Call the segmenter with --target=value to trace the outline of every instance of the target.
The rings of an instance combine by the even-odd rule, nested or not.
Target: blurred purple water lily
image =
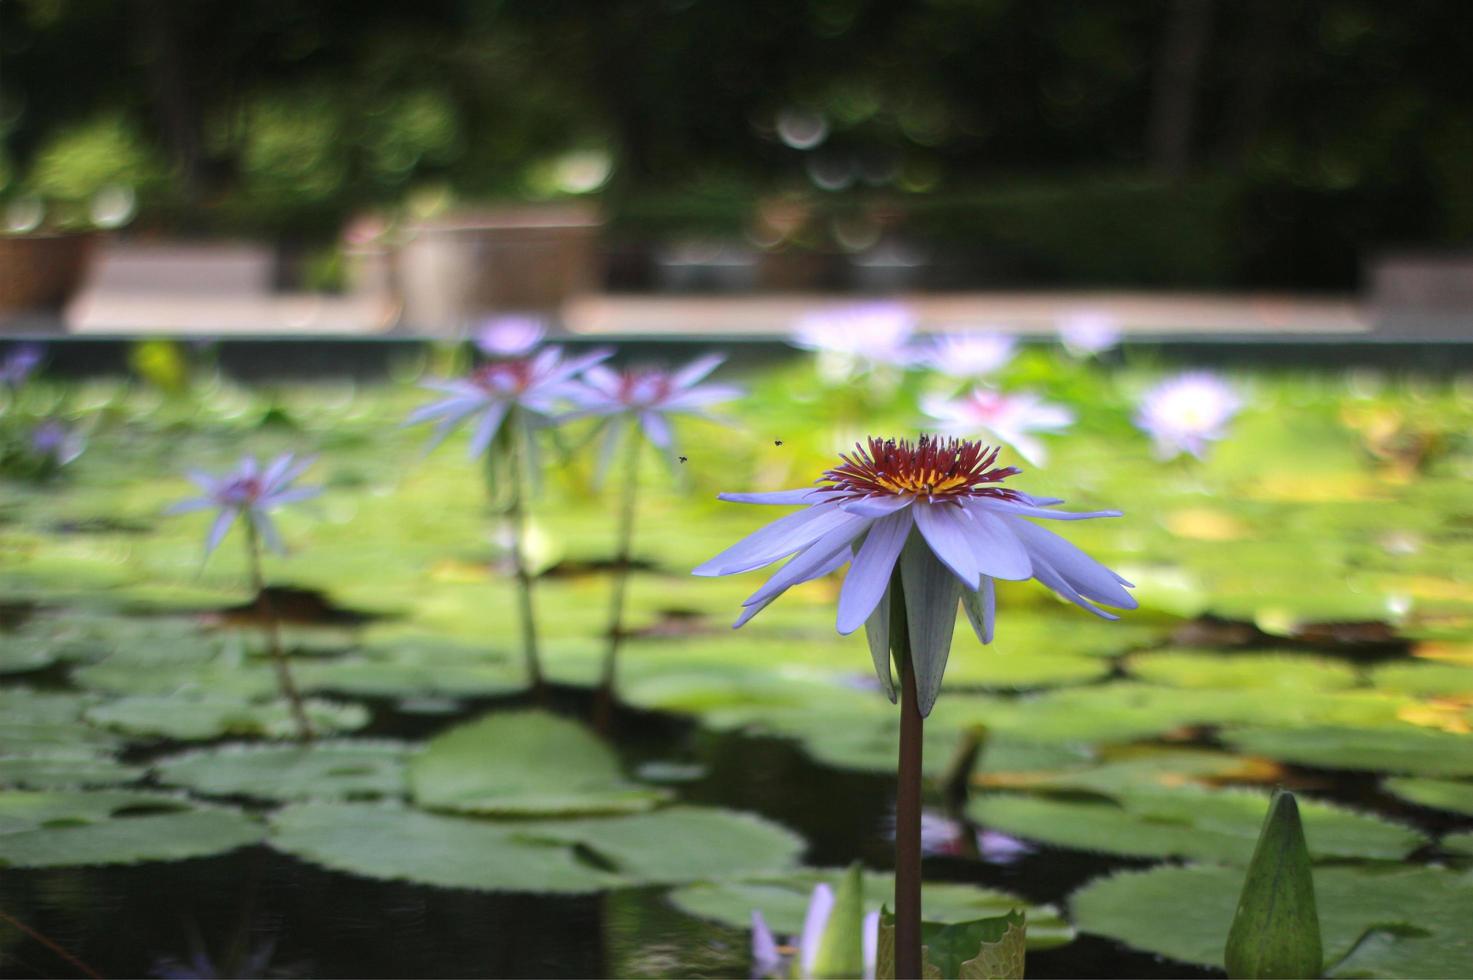
[[[285,554],[285,549],[268,512],[283,505],[307,500],[320,494],[322,487],[296,487],[290,486],[315,462],[311,458],[299,460],[291,453],[276,457],[263,471],[254,456],[244,457],[235,471],[218,476],[198,471],[187,473],[189,479],[204,492],[203,496],[182,501],[168,507],[164,513],[173,515],[211,509],[219,510],[207,536],[205,550],[207,557],[215,550],[238,518],[244,516],[268,547]]]
[[[57,420],[52,419],[41,422],[32,429],[30,440],[30,448],[33,454],[49,465],[58,467],[66,465],[78,458],[85,449],[85,441],[79,433]]]
[[[963,378],[981,378],[993,374],[1005,366],[1013,359],[1016,349],[1016,339],[1006,333],[972,331],[971,332],[941,334],[934,337],[929,346],[920,353],[918,358],[933,369],[950,377]]]
[[[40,344],[24,343],[12,347],[0,362],[0,383],[13,388],[19,387],[32,375],[43,359],[43,349]]]
[[[752,937],[752,977],[756,980],[760,978],[799,978],[807,980],[816,976],[815,967],[825,932],[834,911],[836,893],[828,883],[818,883],[812,892],[805,916],[803,929],[795,947],[779,944],[760,911],[754,909],[751,915]],[[861,930],[864,969],[863,977],[872,980],[876,975],[880,913],[876,911],[865,914]]]
[[[1241,408],[1241,398],[1233,388],[1219,376],[1205,371],[1191,371],[1169,378],[1150,389],[1141,400],[1134,424],[1152,438],[1157,456],[1162,459],[1169,459],[1185,453],[1202,459],[1210,443],[1225,437],[1228,424]]]
[[[1113,348],[1119,344],[1122,334],[1119,321],[1114,315],[1101,310],[1083,309],[1067,312],[1058,318],[1058,334],[1065,348],[1076,357],[1093,356]]]
[[[1120,511],[1068,512],[1054,509],[1062,500],[1036,498],[1001,484],[1020,470],[995,465],[1000,452],[975,441],[922,436],[916,441],[872,438],[823,475],[820,486],[769,493],[721,493],[723,501],[805,507],[752,534],[693,570],[696,575],[717,576],[749,571],[794,557],[743,603],[745,610],[733,626],[740,627],[791,587],[823,576],[853,562],[840,592],[836,626],[845,635],[864,625],[879,679],[893,702],[895,695],[890,670],[890,593],[892,572],[899,567],[911,653],[917,665],[919,713],[928,714],[939,691],[959,599],[979,640],[992,641],[995,611],[994,579],[1019,580],[1034,578],[1066,599],[1104,619],[1117,619],[1095,603],[1126,609],[1137,608],[1131,584],[1058,535],[1037,526],[1033,520],[1074,520],[1120,516]]]
[[[674,438],[669,416],[681,414],[708,419],[716,418],[705,410],[714,405],[741,397],[744,391],[736,386],[701,382],[725,360],[724,354],[711,354],[696,359],[676,371],[639,368],[617,371],[600,364],[591,367],[582,374],[583,388],[571,396],[580,408],[568,417],[603,416],[615,421],[624,416],[636,422],[651,444],[667,452],[673,448]],[[600,471],[606,468],[621,426],[611,424],[600,458]]]
[[[448,396],[414,410],[406,420],[405,425],[436,422],[430,448],[436,446],[465,420],[480,416],[467,449],[471,458],[486,453],[510,411],[515,407],[532,423],[548,422],[560,403],[573,400],[583,389],[576,376],[612,355],[612,350],[597,350],[565,360],[561,347],[547,347],[528,357],[491,361],[479,366],[463,379],[422,381],[421,386]]]
[[[962,398],[950,399],[927,397],[922,400],[922,411],[939,422],[942,431],[959,436],[985,435],[1014,449],[1031,465],[1044,465],[1048,454],[1041,441],[1031,434],[1037,432],[1059,432],[1071,426],[1075,419],[1074,414],[1065,407],[1045,402],[1036,394],[1025,392],[1010,394],[979,386]]]
[[[525,315],[504,315],[491,318],[483,322],[475,336],[476,347],[486,356],[496,358],[519,357],[530,353],[544,338],[547,330],[545,322],[537,317]]]
[[[907,346],[916,326],[916,317],[907,306],[894,302],[872,302],[816,310],[803,314],[793,324],[791,342],[798,347],[818,352],[821,356],[820,367],[824,373],[837,379],[857,370],[867,370],[877,366],[903,366],[915,356]]]

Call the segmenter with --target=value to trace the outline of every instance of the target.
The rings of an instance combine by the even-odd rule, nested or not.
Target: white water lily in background
[[[15,389],[23,384],[39,366],[43,358],[43,349],[39,344],[23,343],[12,347],[0,361],[0,383]]]
[[[406,420],[405,425],[436,422],[430,448],[436,446],[461,423],[479,415],[468,449],[469,457],[474,458],[486,452],[512,408],[519,409],[529,424],[548,422],[561,403],[571,401],[583,388],[575,379],[577,375],[612,355],[612,351],[604,349],[565,359],[560,347],[547,347],[527,357],[491,361],[477,367],[462,379],[422,381],[421,386],[448,396],[414,410]]]
[[[803,505],[803,509],[766,526],[694,569],[694,575],[715,576],[746,572],[794,557],[743,603],[745,610],[733,626],[740,627],[791,587],[826,575],[852,562],[838,599],[837,630],[843,635],[865,626],[878,677],[892,701],[896,699],[889,666],[890,576],[899,566],[921,715],[928,714],[939,692],[959,599],[981,643],[991,643],[995,612],[994,579],[1019,580],[1034,578],[1066,599],[1105,619],[1119,618],[1094,604],[1136,609],[1131,584],[1059,536],[1036,525],[1034,520],[1073,520],[1121,516],[1119,511],[1073,513],[1054,509],[1062,500],[1037,498],[1001,485],[1019,470],[995,465],[999,451],[974,441],[922,436],[916,441],[872,438],[822,476],[820,486],[767,493],[725,493],[722,500],[771,505]]]
[[[1076,357],[1093,356],[1115,347],[1120,343],[1122,332],[1119,320],[1113,314],[1100,310],[1082,309],[1067,312],[1059,317],[1057,325],[1059,337],[1065,348]]]
[[[817,352],[819,356],[819,374],[828,382],[837,383],[857,373],[878,368],[906,366],[914,356],[908,345],[916,325],[915,315],[906,305],[894,302],[873,302],[814,310],[799,317],[793,324],[791,342],[796,346]]]
[[[1202,459],[1210,443],[1225,438],[1228,425],[1241,408],[1242,401],[1235,389],[1215,373],[1203,371],[1191,371],[1169,378],[1150,389],[1141,400],[1134,423],[1152,438],[1157,456],[1162,459],[1169,459],[1185,453]]]
[[[796,949],[780,947],[760,911],[754,909],[751,917],[752,933],[752,977],[757,978],[814,978],[820,949],[835,906],[835,893],[829,884],[821,883],[814,887],[805,916],[803,930],[797,941]],[[864,915],[861,931],[864,970],[863,977],[872,980],[876,975],[880,913],[875,911]]]
[[[477,330],[474,340],[476,347],[486,356],[496,358],[520,357],[529,353],[544,339],[547,330],[545,322],[541,318],[527,315],[502,315],[485,320]]]
[[[610,419],[599,460],[599,477],[605,472],[624,426],[619,424],[626,419],[637,425],[651,444],[669,453],[675,449],[670,415],[684,415],[715,420],[707,408],[742,397],[743,390],[730,384],[702,383],[726,358],[720,354],[711,354],[696,359],[674,372],[644,367],[616,371],[601,364],[591,366],[580,376],[584,386],[570,396],[579,409],[567,417],[602,416]]]
[[[1014,357],[1016,350],[1016,339],[1009,334],[998,332],[969,331],[971,332],[941,334],[932,338],[930,344],[921,350],[916,358],[938,372],[954,378],[982,378],[992,375],[1007,365]]]
[[[1032,434],[1037,432],[1052,433],[1067,429],[1076,420],[1073,412],[1062,406],[1043,401],[1038,395],[1029,392],[1007,393],[978,386],[962,398],[950,399],[930,395],[922,399],[922,411],[938,421],[943,432],[964,437],[982,435],[1013,448],[1031,465],[1044,465],[1048,454],[1041,441]]]
[[[292,487],[293,483],[312,465],[314,459],[297,460],[293,454],[285,454],[276,458],[263,470],[253,455],[243,458],[236,470],[219,476],[197,471],[187,474],[190,480],[203,491],[204,496],[185,500],[166,508],[166,514],[179,514],[211,509],[219,511],[206,538],[205,553],[207,557],[219,544],[238,518],[245,517],[269,548],[284,554],[285,549],[268,513],[277,507],[310,499],[321,492],[321,487]]]

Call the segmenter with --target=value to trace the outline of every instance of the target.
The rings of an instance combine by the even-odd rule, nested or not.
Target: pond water
[[[104,975],[405,976],[746,976],[751,904],[783,923],[814,880],[804,869],[891,862],[896,712],[879,691],[862,638],[834,634],[835,578],[800,586],[736,634],[725,628],[758,578],[692,579],[687,570],[775,515],[712,500],[716,491],[804,486],[863,431],[914,432],[925,397],[947,383],[927,374],[827,382],[807,359],[781,359],[736,373],[752,394],[733,409],[737,427],[682,423],[682,461],[645,454],[612,752],[584,727],[606,635],[615,491],[595,481],[593,434],[574,425],[549,452],[529,540],[551,703],[541,712],[527,692],[503,543],[462,439],[426,455],[423,433],[398,424],[425,397],[407,383],[425,364],[404,365],[400,381],[236,386],[204,370],[172,389],[108,379],[33,384],[13,396],[2,425],[59,415],[85,435],[86,450],[50,480],[12,471],[0,496],[0,974],[75,977],[87,966]],[[1019,481],[1083,509],[1120,505],[1126,518],[1070,525],[1069,537],[1136,582],[1142,608],[1111,624],[1057,602],[1035,583],[1000,585],[998,637],[989,650],[958,629],[944,691],[927,725],[927,907],[941,917],[1029,907],[1031,976],[1217,976],[1223,938],[1271,786],[1299,793],[1315,869],[1330,976],[1464,976],[1473,966],[1473,626],[1473,390],[1460,378],[1362,371],[1243,371],[1231,376],[1245,407],[1204,459],[1159,460],[1131,422],[1135,402],[1168,368],[1141,355],[1107,367],[1032,349],[1006,367],[1000,382],[1073,406],[1077,421]],[[313,453],[320,500],[279,515],[289,554],[266,559],[269,595],[322,744],[293,749],[237,538],[200,564],[206,518],[160,516],[166,504],[191,495],[184,469],[226,470],[243,454]],[[945,779],[959,749],[981,742],[961,781]],[[448,353],[431,370],[459,369]]]

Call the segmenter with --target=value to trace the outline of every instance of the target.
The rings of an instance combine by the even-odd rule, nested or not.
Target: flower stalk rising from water
[[[553,424],[556,410],[583,390],[575,376],[612,355],[612,351],[600,350],[567,359],[559,347],[546,347],[526,356],[488,361],[463,378],[425,381],[422,386],[446,396],[412,411],[405,424],[435,423],[430,449],[437,445],[462,423],[475,420],[468,450],[471,459],[485,454],[488,489],[509,527],[510,555],[518,590],[522,643],[530,687],[539,699],[544,695],[536,626],[532,574],[526,556],[525,484],[537,476],[535,429]]]
[[[298,461],[293,454],[284,454],[262,470],[255,457],[244,457],[235,471],[217,477],[198,471],[187,474],[204,495],[171,505],[165,513],[178,514],[214,509],[218,512],[205,541],[205,555],[207,559],[238,520],[243,524],[251,586],[266,636],[279,689],[289,705],[300,739],[311,741],[315,734],[283,649],[278,618],[265,583],[262,568],[262,544],[283,555],[286,551],[268,512],[277,507],[310,499],[322,492],[320,487],[295,487],[291,485],[313,464],[311,459]]]
[[[1035,497],[1003,485],[1018,469],[997,464],[999,451],[977,442],[924,436],[915,441],[872,438],[825,473],[815,487],[769,493],[721,494],[728,501],[775,505],[803,505],[803,509],[759,530],[696,568],[696,575],[728,575],[757,569],[792,556],[790,561],[744,602],[745,610],[734,625],[740,627],[791,587],[851,565],[838,597],[837,630],[844,635],[864,626],[879,680],[892,701],[896,698],[891,662],[899,673],[901,717],[896,844],[896,977],[920,976],[920,812],[923,722],[939,694],[959,602],[983,644],[992,640],[995,615],[994,580],[1036,579],[1065,598],[1104,619],[1118,618],[1097,604],[1132,610],[1137,605],[1125,580],[1035,521],[1117,517],[1119,511],[1069,512],[1056,509],[1062,500]]]
[[[601,364],[590,367],[583,375],[584,389],[573,397],[580,407],[571,417],[593,415],[605,418],[597,477],[601,481],[622,438],[625,454],[607,643],[595,705],[595,724],[602,731],[609,731],[615,699],[618,652],[624,636],[623,616],[631,563],[641,451],[645,440],[668,458],[676,452],[671,416],[684,415],[713,419],[706,408],[741,396],[742,390],[730,385],[702,383],[724,360],[724,355],[713,354],[696,359],[678,370],[634,369],[617,372]]]

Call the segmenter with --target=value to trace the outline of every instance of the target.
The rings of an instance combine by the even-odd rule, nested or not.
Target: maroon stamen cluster
[[[531,384],[533,361],[528,358],[521,359],[492,361],[475,368],[471,374],[470,381],[484,390],[495,393],[522,392]]]
[[[840,454],[843,464],[824,473],[823,478],[833,484],[825,489],[838,495],[837,500],[876,495],[916,495],[930,499],[985,496],[1003,499],[1019,499],[1018,491],[994,485],[1022,471],[1011,466],[993,468],[1001,449],[968,440],[921,435],[917,441],[870,438],[867,446],[856,444],[855,454]]]

